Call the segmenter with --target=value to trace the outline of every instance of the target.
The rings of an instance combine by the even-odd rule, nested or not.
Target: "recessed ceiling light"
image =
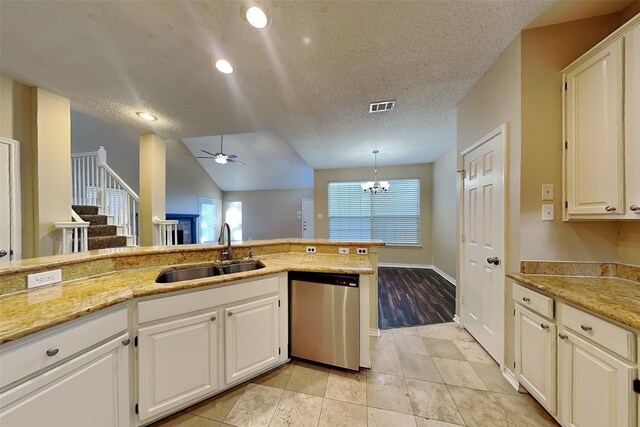
[[[143,119],[149,121],[156,121],[157,119],[157,117],[145,112],[137,112],[136,114]]]
[[[217,69],[221,72],[225,74],[230,74],[234,71],[233,68],[229,62],[223,59],[216,61],[215,65]]]
[[[264,10],[259,7],[254,5],[255,6],[248,7],[245,12],[245,17],[249,24],[254,27],[260,29],[264,28],[269,24],[269,20],[267,15]]]

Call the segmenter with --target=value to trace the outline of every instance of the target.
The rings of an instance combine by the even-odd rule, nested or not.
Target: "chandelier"
[[[388,181],[378,181],[377,176],[378,169],[377,166],[377,155],[379,152],[379,150],[373,150],[374,158],[374,181],[365,182],[361,184],[361,186],[364,192],[369,192],[372,194],[377,194],[383,192],[387,192],[390,186]]]

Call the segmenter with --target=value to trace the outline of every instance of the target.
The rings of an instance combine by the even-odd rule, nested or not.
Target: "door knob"
[[[1,258],[7,255],[8,253],[8,252],[4,250],[0,250],[0,258]]]
[[[497,265],[495,266],[499,265],[500,261],[498,257],[489,257],[491,258],[487,258],[487,263]]]

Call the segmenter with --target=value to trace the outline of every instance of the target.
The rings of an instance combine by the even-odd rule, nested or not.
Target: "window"
[[[225,222],[229,224],[231,231],[231,242],[241,242],[243,238],[242,235],[242,202],[235,201],[233,202],[226,202]]]
[[[212,243],[217,241],[217,209],[216,200],[209,198],[199,197],[199,218],[200,230],[199,243]]]
[[[389,181],[390,187],[388,192],[373,195],[363,191],[359,182],[329,182],[329,222],[330,240],[360,240],[379,239],[390,245],[413,246],[419,245],[420,200],[420,179],[399,179]]]

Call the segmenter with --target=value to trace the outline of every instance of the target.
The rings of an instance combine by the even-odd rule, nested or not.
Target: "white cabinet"
[[[637,374],[637,370],[631,365],[609,354],[567,330],[562,329],[559,335],[559,398],[561,403],[560,416],[564,426],[595,427],[608,427],[631,426],[635,424],[636,411],[635,398],[631,389],[633,380]]]
[[[516,376],[529,392],[552,414],[556,414],[556,325],[551,322],[516,304],[515,337]]]
[[[139,350],[138,363],[139,387],[139,416],[142,421],[176,407],[195,398],[209,394],[218,388],[217,368],[218,358],[218,328],[219,320],[217,311],[209,311],[202,314],[188,315],[150,326],[140,328],[138,340]]]
[[[260,371],[278,361],[280,351],[279,346],[279,327],[278,296],[273,296],[248,303],[229,307],[225,309],[225,368],[227,384],[240,380]]]
[[[564,219],[640,219],[626,202],[637,198],[638,156],[638,120],[633,119],[638,113],[639,50],[638,33],[639,16],[626,24],[602,42],[566,68],[563,72],[565,87],[563,95],[564,111],[564,194],[565,198]],[[632,186],[630,179],[636,181]]]

